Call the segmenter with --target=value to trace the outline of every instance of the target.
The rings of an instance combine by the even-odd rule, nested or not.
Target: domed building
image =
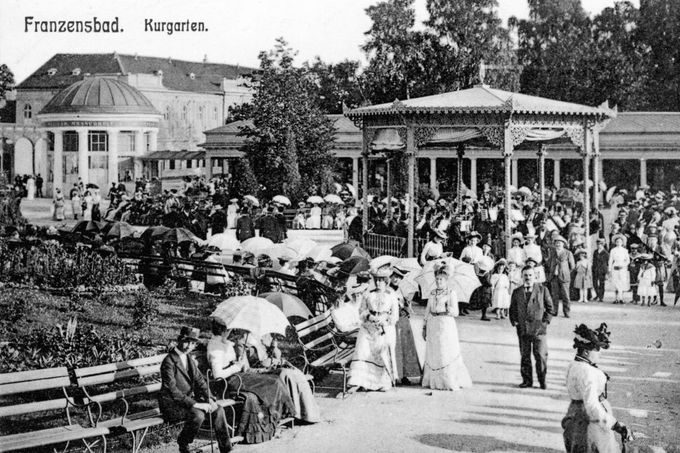
[[[104,190],[111,185],[141,172],[134,169],[142,165],[141,156],[156,150],[157,139],[161,115],[140,91],[115,77],[91,76],[72,84],[55,95],[36,116],[40,126],[51,135],[53,151],[47,151],[48,172],[53,173],[53,187],[67,190],[81,179],[84,184],[94,183]]]

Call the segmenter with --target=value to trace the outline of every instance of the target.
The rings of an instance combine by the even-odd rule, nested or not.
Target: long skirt
[[[426,352],[422,386],[442,390],[455,390],[472,386],[471,378],[461,356],[457,330],[455,319],[451,316],[432,316],[427,320],[426,335]]]
[[[320,410],[305,375],[299,370],[295,368],[280,368],[278,371],[280,378],[288,389],[295,409],[294,418],[302,420],[308,423],[316,423],[321,421]]]
[[[617,442],[616,437],[616,433],[612,430],[597,423],[590,423],[589,419],[584,407],[583,402],[572,400],[567,412],[562,421],[564,445],[567,453],[620,453],[622,449]],[[601,402],[607,411],[611,412],[611,407],[606,399]]]
[[[418,357],[414,336],[411,326],[409,316],[401,316],[396,325],[396,354],[397,380],[407,380],[411,383],[420,383],[422,376],[422,371]]]
[[[627,268],[620,269],[611,271],[611,283],[616,291],[624,292],[630,290],[630,279],[629,272]]]
[[[383,333],[373,330],[364,323],[359,330],[354,353],[350,367],[350,376],[348,385],[362,387],[368,390],[385,390],[391,388],[396,377],[396,356],[395,352],[396,330],[394,326],[386,326]]]

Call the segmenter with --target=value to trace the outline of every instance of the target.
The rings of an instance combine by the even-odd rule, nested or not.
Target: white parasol
[[[435,283],[434,268],[436,264],[446,263],[449,271],[448,284],[448,288],[454,290],[460,302],[469,302],[471,296],[474,290],[482,285],[481,284],[475,272],[474,266],[459,260],[452,258],[445,258],[427,262],[415,280],[420,286],[423,296],[426,297],[436,288]]]
[[[238,296],[227,299],[218,305],[210,316],[219,320],[225,324],[229,329],[238,329],[245,330],[256,336],[260,336],[270,333],[286,334],[286,328],[290,325],[284,313],[276,306],[263,298],[251,296]]]

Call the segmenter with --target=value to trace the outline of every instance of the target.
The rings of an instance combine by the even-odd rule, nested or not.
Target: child
[[[508,265],[509,293],[511,295],[515,289],[522,285],[521,269],[516,262],[512,261],[508,261]]]
[[[647,306],[651,306],[651,302],[656,294],[656,270],[651,261],[651,256],[645,255],[638,258],[642,262],[640,266],[640,270],[638,274],[638,296],[641,302],[641,306],[645,306],[645,299],[647,302]]]
[[[588,289],[592,288],[592,278],[591,265],[587,258],[587,252],[583,249],[579,249],[576,253],[576,262],[574,272],[574,278],[573,287],[579,290],[579,302],[583,303],[587,303],[587,295]]]
[[[508,276],[505,271],[506,269],[506,259],[500,259],[496,264],[490,279],[490,283],[492,287],[492,306],[496,311],[496,319],[507,318],[507,310],[510,305],[510,291],[509,293],[510,282]]]

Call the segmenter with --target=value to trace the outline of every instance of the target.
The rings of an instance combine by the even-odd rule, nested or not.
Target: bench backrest
[[[69,387],[71,383],[68,372],[67,367],[57,367],[48,369],[0,374],[0,397],[18,394]],[[49,400],[37,401],[12,405],[0,406],[0,417],[6,417],[31,413],[61,409],[65,409],[69,405],[67,397]]]
[[[311,349],[328,342],[332,342],[334,335],[330,330],[332,321],[330,311],[326,312],[311,318],[294,326],[301,344],[305,350]]]
[[[160,365],[166,354],[161,354],[145,358],[133,359],[128,361],[75,369],[74,374],[76,378],[76,383],[78,387],[86,387],[94,385],[107,384],[115,382],[122,379],[127,379],[135,377],[142,377],[160,373]]]

